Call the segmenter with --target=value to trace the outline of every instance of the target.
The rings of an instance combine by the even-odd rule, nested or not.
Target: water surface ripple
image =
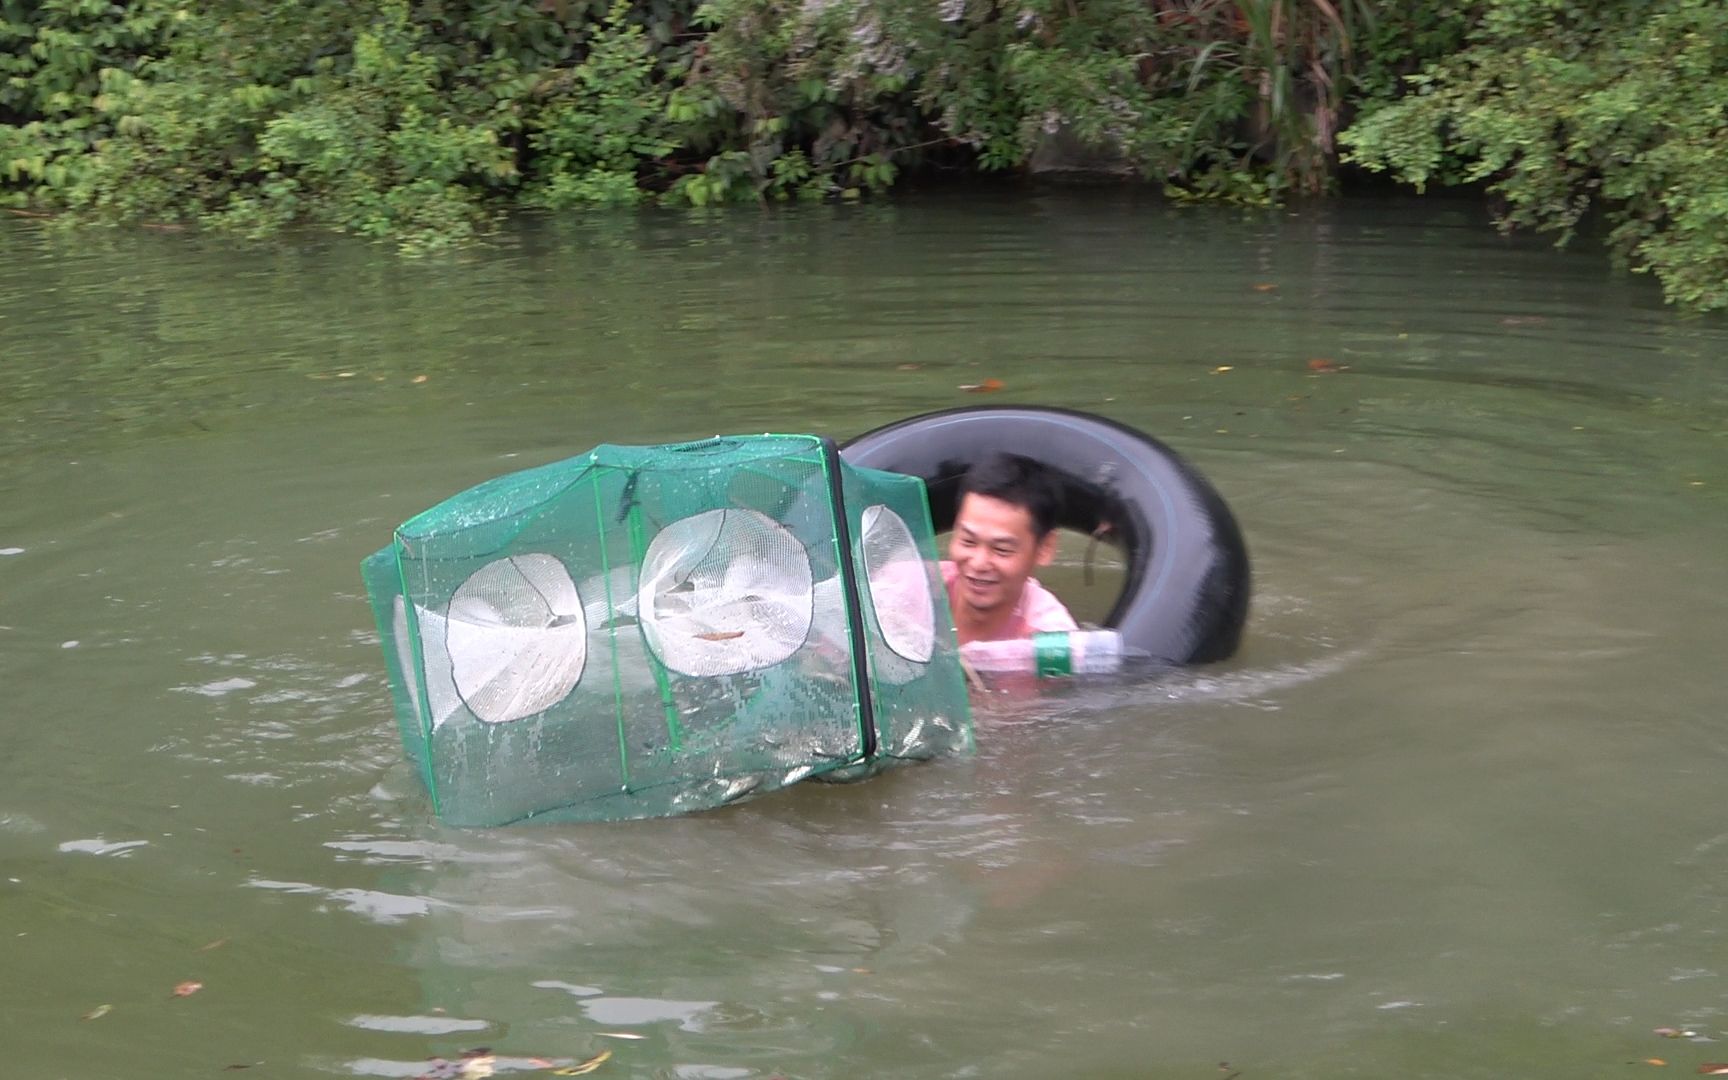
[[[613,1053],[596,1076],[680,1077],[1610,1077],[1651,1056],[1684,1068],[1728,1057],[1719,1044],[1654,1037],[1660,1025],[1728,1041],[1728,972],[1721,964],[1728,837],[1712,798],[1728,760],[1721,628],[1728,623],[1728,323],[1667,312],[1648,283],[1610,274],[1595,255],[1498,238],[1469,204],[1364,201],[1247,215],[1086,193],[522,223],[487,250],[417,263],[339,239],[255,247],[189,234],[70,233],[0,222],[0,734],[0,906],[7,930],[0,1003],[8,1075],[177,1079],[243,1065],[273,1076],[422,1076],[430,1059],[488,1046],[502,1075]],[[978,401],[959,386],[1003,382],[993,400],[1088,408],[1147,429],[1195,460],[1237,509],[1255,558],[1255,606],[1243,654],[1228,663],[1139,684],[1099,684],[979,703],[979,753],[850,786],[808,785],[717,813],[630,825],[457,831],[436,824],[399,757],[356,565],[405,517],[480,479],[614,442],[646,443],[752,430],[852,433],[916,412]],[[1111,600],[1072,542],[1048,579],[1093,616]]]

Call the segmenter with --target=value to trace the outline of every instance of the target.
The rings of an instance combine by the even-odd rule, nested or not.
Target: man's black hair
[[[959,496],[963,501],[965,494],[977,494],[1025,508],[1031,515],[1035,539],[1041,541],[1056,527],[1063,509],[1063,489],[1051,470],[1036,460],[1020,455],[998,451],[987,454],[973,463],[961,479]]]

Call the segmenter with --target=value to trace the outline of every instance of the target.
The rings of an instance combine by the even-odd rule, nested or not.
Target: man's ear
[[[1038,542],[1036,556],[1036,566],[1047,566],[1052,562],[1057,552],[1058,530],[1053,528]]]

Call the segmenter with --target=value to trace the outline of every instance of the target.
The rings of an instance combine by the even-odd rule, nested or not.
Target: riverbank
[[[509,211],[863,199],[891,195],[915,178],[1067,173],[1119,177],[1181,200],[1266,206],[1336,190],[1341,168],[1373,169],[1413,188],[1476,183],[1490,192],[1499,226],[1569,236],[1588,214],[1602,219],[1611,257],[1661,280],[1667,298],[1693,311],[1728,306],[1728,184],[1717,166],[1728,148],[1717,106],[1728,94],[1728,9],[1694,0],[1616,1],[1583,13],[1537,0],[1402,4],[1365,0],[1096,0],[1006,8],[981,0],[663,0],[605,5],[567,0],[375,0],[274,5],[146,0],[128,6],[60,0],[0,7],[0,195],[17,210],[68,212],[90,220],[215,228],[260,237],[298,225],[347,232],[419,252],[473,243]]]

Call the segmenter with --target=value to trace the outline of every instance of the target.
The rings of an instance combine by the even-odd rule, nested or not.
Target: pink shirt
[[[1078,625],[1061,601],[1034,578],[1027,578],[1019,601],[1001,635],[1001,639],[1025,638],[1039,632],[1076,630]],[[945,588],[950,589],[959,572],[957,565],[952,561],[944,560],[939,564]]]

